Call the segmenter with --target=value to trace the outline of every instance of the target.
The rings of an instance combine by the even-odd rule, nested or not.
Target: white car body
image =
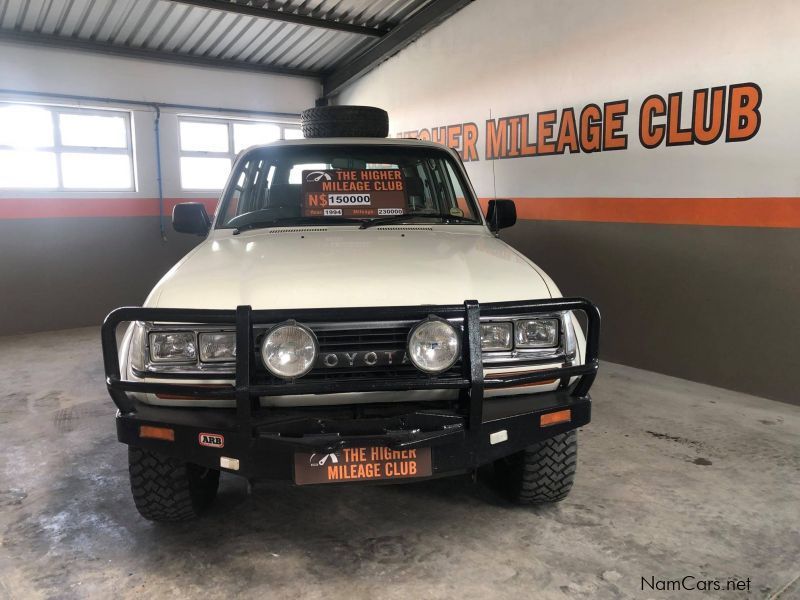
[[[462,304],[466,299],[487,302],[548,299],[562,296],[554,283],[537,265],[491,233],[484,220],[483,225],[423,224],[387,225],[361,229],[357,225],[274,227],[234,233],[234,229],[211,229],[207,238],[183,258],[159,281],[145,302],[144,307],[220,309],[233,309],[242,304],[257,309],[328,308]],[[438,395],[427,392],[378,392],[272,397],[262,399],[262,404],[286,406],[433,399],[458,393],[447,390]],[[401,139],[345,138],[275,142],[271,147],[318,144],[431,146],[441,151],[443,147],[429,142]],[[166,399],[149,394],[137,394],[138,399],[152,404],[186,406],[232,406],[234,401]],[[121,370],[130,380],[137,381],[129,366],[131,327],[124,337],[120,353]],[[555,390],[556,382],[519,389],[486,391],[488,396]],[[578,349],[577,363],[583,363],[586,344],[580,328],[572,318]],[[449,150],[465,181],[470,181],[455,151]],[[232,379],[208,380],[183,380],[188,383],[230,383]],[[147,377],[138,381],[158,382],[164,379]],[[492,375],[491,364],[485,366],[485,375]],[[555,365],[546,363],[535,368],[547,368]]]

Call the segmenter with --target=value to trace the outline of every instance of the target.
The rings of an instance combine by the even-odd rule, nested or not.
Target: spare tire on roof
[[[389,130],[389,124],[388,113],[380,108],[365,106],[356,106],[343,105],[339,106],[327,106],[308,109],[301,113],[301,127],[305,138],[348,137],[387,137]]]

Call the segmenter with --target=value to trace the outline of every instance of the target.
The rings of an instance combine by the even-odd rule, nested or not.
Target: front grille
[[[334,352],[379,350],[384,351],[405,349],[410,327],[391,327],[393,328],[367,329],[316,330],[315,333],[320,345],[320,352]]]
[[[376,327],[365,324],[338,329],[312,327],[319,343],[320,360],[333,353],[340,355],[344,353],[357,356],[355,362],[361,363],[353,366],[343,366],[339,364],[334,368],[322,366],[317,366],[303,377],[303,381],[360,380],[391,378],[424,378],[429,376],[414,367],[408,360],[402,361],[405,351],[411,325],[406,325],[387,327]],[[393,364],[378,364],[371,366],[363,364],[363,355],[373,351],[384,360],[388,352],[392,354]],[[275,377],[257,360],[257,377],[260,383],[282,383],[281,379]],[[438,377],[461,377],[460,359],[452,368]],[[256,349],[259,350],[264,333],[256,336]]]

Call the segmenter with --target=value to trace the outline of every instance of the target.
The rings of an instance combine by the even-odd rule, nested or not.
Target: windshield
[[[471,224],[481,224],[479,212],[452,158],[444,150],[373,145],[306,145],[256,149],[239,161],[224,197],[216,227],[242,229],[247,228],[296,225],[301,223],[360,224],[364,227],[382,223],[425,222]]]

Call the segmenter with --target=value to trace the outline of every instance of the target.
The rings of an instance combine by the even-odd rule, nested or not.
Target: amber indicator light
[[[158,427],[142,425],[139,429],[139,437],[142,438],[158,439],[172,442],[174,439],[174,430],[170,428]]]
[[[571,409],[567,409],[541,415],[540,420],[540,426],[545,427],[567,422],[571,421]]]

